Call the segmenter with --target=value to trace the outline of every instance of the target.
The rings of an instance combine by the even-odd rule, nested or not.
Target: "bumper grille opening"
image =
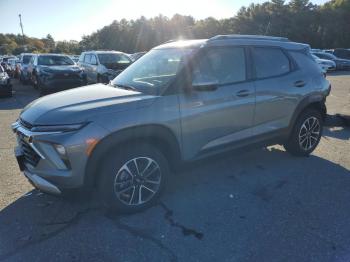
[[[25,161],[34,167],[36,167],[40,159],[40,157],[33,149],[25,139],[23,135],[22,134],[18,134],[19,138],[19,144],[23,152]]]

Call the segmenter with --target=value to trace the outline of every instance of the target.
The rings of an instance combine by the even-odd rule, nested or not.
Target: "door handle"
[[[236,95],[236,96],[241,97],[245,97],[249,95],[250,95],[250,94],[249,90],[241,90],[237,92]]]
[[[301,80],[297,81],[294,83],[295,88],[296,87],[301,87],[305,86],[305,82]]]

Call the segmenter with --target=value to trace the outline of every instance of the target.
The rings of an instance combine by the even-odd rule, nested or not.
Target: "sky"
[[[164,0],[80,0],[0,0],[1,19],[0,28],[0,33],[20,33],[19,19],[18,14],[22,14],[22,21],[24,29],[24,33],[28,36],[42,38],[50,33],[55,40],[81,40],[82,35],[88,35],[109,24],[114,20],[129,19],[136,19],[142,16],[149,18],[161,14],[170,17],[177,13],[184,15],[190,15],[197,19],[201,19],[211,16],[217,18],[226,18],[234,16],[241,6],[248,6],[251,2],[258,3],[264,2],[267,0],[172,0],[170,1]],[[315,4],[323,4],[328,0],[311,0]]]

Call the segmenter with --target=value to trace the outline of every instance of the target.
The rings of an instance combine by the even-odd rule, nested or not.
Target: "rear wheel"
[[[99,194],[106,205],[110,208],[125,213],[133,213],[141,211],[151,206],[155,203],[164,187],[169,173],[168,165],[167,161],[161,152],[153,146],[145,144],[134,146],[128,146],[123,150],[112,150],[104,162],[101,171],[102,171],[98,187]]]
[[[298,156],[306,156],[313,152],[317,146],[321,138],[322,134],[323,124],[323,120],[320,112],[316,110],[312,109],[308,109],[301,114],[296,122],[291,135],[288,141],[284,145],[285,149],[292,154]]]

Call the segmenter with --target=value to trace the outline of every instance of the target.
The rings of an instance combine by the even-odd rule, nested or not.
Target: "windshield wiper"
[[[140,92],[139,90],[134,87],[129,85],[117,84],[113,84],[111,83],[112,86],[122,88],[126,90],[128,90]]]

